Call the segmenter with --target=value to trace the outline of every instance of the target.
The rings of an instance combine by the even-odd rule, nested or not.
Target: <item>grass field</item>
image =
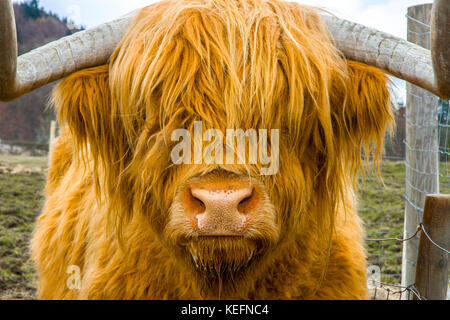
[[[358,211],[365,224],[368,239],[403,238],[403,227],[405,204],[403,196],[405,192],[405,166],[403,161],[392,161],[384,160],[381,167],[382,179],[385,185],[373,174],[367,177],[365,182],[361,183],[359,189],[359,202]],[[368,265],[377,265],[381,268],[382,278],[382,282],[399,283],[401,275],[402,244],[394,241],[366,241],[366,247],[369,254]],[[440,193],[445,194],[450,193],[450,176],[440,177]],[[440,172],[444,175],[445,171],[444,164],[441,164]]]
[[[28,247],[35,220],[42,208],[43,202],[43,191],[45,184],[45,172],[24,172],[14,174],[0,172],[0,299],[31,299],[35,298],[36,281],[34,268],[29,260]],[[366,225],[367,236],[371,238],[402,237],[404,210],[404,172],[405,168],[403,162],[384,161],[381,168],[385,186],[373,174],[369,174],[359,191],[359,212]],[[398,283],[401,265],[401,244],[393,242],[368,242],[366,244],[369,256],[369,264],[379,265],[383,274],[382,280]],[[46,158],[0,156],[0,166],[13,168],[19,166],[45,169],[47,162]],[[441,193],[449,193],[450,178],[446,177],[441,182]]]
[[[29,242],[35,220],[43,206],[43,191],[45,184],[45,174],[43,172],[30,174],[20,173],[16,174],[6,173],[0,173],[0,299],[26,299],[35,297],[35,273],[33,265],[29,260],[28,250]],[[36,168],[45,168],[47,164],[46,158],[17,157],[9,156],[0,156],[0,166],[15,168],[19,166]]]

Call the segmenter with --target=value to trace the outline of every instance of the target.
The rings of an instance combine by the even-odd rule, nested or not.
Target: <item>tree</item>
[[[41,17],[42,11],[39,7],[39,0],[32,0],[25,3],[25,12],[28,17],[35,19]]]

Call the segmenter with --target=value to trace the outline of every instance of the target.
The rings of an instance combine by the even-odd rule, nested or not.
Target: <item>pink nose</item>
[[[201,208],[196,216],[199,235],[208,236],[238,236],[243,235],[248,214],[255,208],[257,200],[252,187],[245,188],[229,189],[212,189],[191,188],[191,195],[196,201],[200,202]]]

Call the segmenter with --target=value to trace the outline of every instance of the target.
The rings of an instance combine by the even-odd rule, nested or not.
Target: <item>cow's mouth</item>
[[[241,281],[248,273],[252,265],[262,257],[265,251],[262,245],[257,240],[245,238],[244,236],[203,236],[191,238],[186,244],[185,248],[190,258],[190,262],[197,275],[202,288],[220,297],[220,293],[235,291]]]
[[[186,247],[192,258],[192,262],[197,270],[209,272],[223,272],[225,267],[227,271],[235,273],[249,266],[252,261],[262,250],[257,241],[240,236],[203,236],[193,238],[188,242]]]

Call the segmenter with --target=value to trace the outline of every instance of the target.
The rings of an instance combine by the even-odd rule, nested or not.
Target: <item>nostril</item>
[[[192,186],[186,192],[188,200],[187,207],[187,212],[200,235],[217,236],[242,236],[250,218],[256,214],[258,209],[258,191],[251,186],[249,187],[237,185],[231,187],[227,185],[212,185]]]
[[[188,198],[187,205],[192,213],[195,214],[201,214],[205,212],[206,208],[205,203],[197,197],[192,194],[192,190],[189,190],[188,194]]]
[[[238,205],[238,210],[240,213],[245,215],[251,212],[255,208],[256,204],[256,198],[255,194],[254,189],[252,189],[250,195],[247,196],[240,201]]]
[[[189,204],[190,212],[196,214],[200,214],[207,212],[211,215],[231,216],[235,213],[243,214],[247,214],[254,210],[257,206],[257,200],[255,195],[255,191],[253,187],[246,187],[242,188],[224,188],[214,189],[210,188],[206,189],[196,188],[189,189]]]

